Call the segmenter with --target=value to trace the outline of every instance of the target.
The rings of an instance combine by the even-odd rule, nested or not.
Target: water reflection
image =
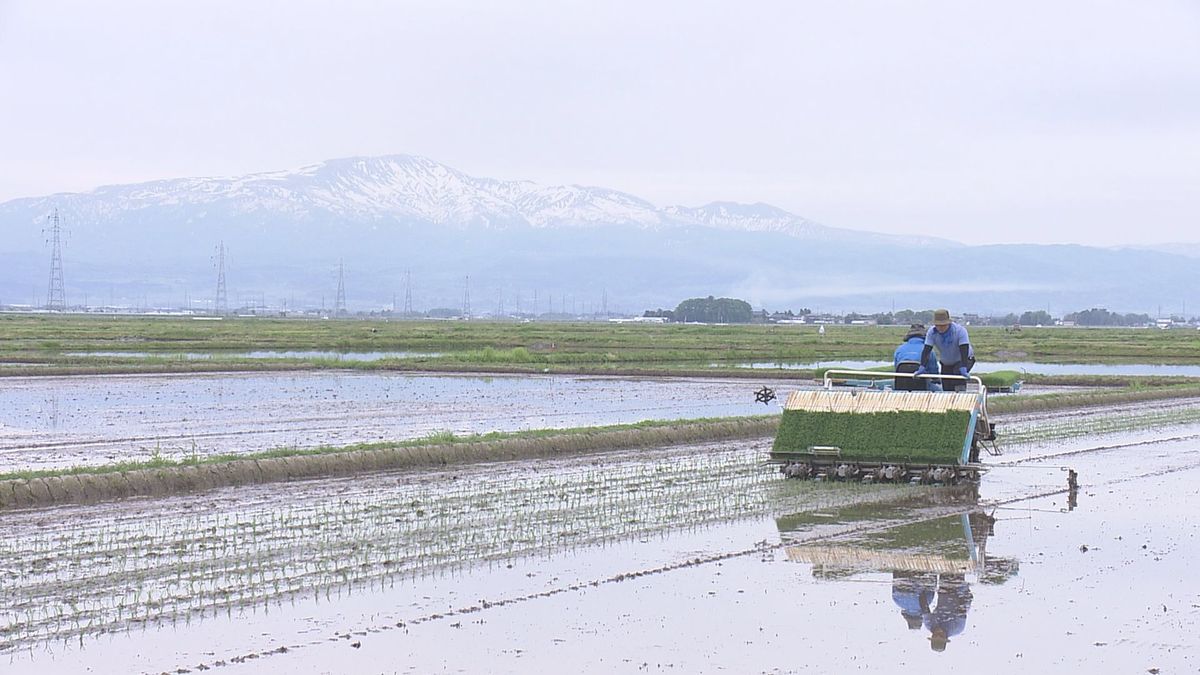
[[[979,361],[974,372],[993,372],[1007,370],[1048,375],[1102,375],[1125,376],[1177,376],[1200,377],[1200,364],[1126,363],[1053,363],[1018,361],[989,361]],[[730,366],[751,369],[812,370],[829,367],[859,370],[892,365],[891,360],[840,360],[836,361],[767,361],[730,363],[712,362],[709,367],[716,368]]]
[[[916,503],[883,506],[871,505],[853,507],[833,513],[803,514],[776,519],[783,541],[800,541],[825,526],[850,527],[857,532],[820,543],[801,543],[785,547],[789,561],[811,564],[814,578],[839,582],[861,575],[891,574],[891,597],[906,628],[924,633],[934,651],[944,651],[951,640],[965,631],[973,597],[970,583],[1002,584],[1017,574],[1019,563],[1014,559],[989,555],[986,550],[987,541],[994,533],[996,518],[980,506],[974,486],[952,492],[938,491]]]
[[[47,428],[54,430],[59,429],[60,413],[59,396],[56,390],[52,390],[47,393],[41,412],[46,424]]]
[[[892,597],[909,629],[925,629],[929,632],[930,646],[936,651],[944,651],[950,638],[963,632],[973,597],[966,573],[957,571],[960,566],[958,561],[942,559],[919,562],[925,563],[892,569]],[[958,514],[964,531],[963,543],[969,555],[972,565],[986,574],[987,557],[984,552],[987,537],[991,534],[995,519],[982,511]],[[951,516],[942,520],[954,521],[957,517]],[[937,572],[930,568],[941,568]]]

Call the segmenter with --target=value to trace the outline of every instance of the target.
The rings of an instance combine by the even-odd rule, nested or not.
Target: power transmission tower
[[[497,309],[497,317],[503,317],[505,314],[505,305],[503,288],[501,288],[499,292],[498,302]]]
[[[464,319],[469,319],[471,315],[470,293],[469,278],[469,274],[465,278],[465,288],[463,302],[462,312]]]
[[[408,317],[413,314],[411,283],[411,271],[405,271],[406,279],[404,307],[404,316]]]
[[[57,208],[55,208],[52,215],[47,218],[50,222],[49,231],[49,237],[52,248],[52,253],[46,309],[61,311],[66,308],[64,279],[61,255],[61,224]]]
[[[339,258],[338,280],[336,297],[335,301],[334,314],[339,316],[347,314],[344,283],[344,268],[342,260]]]
[[[602,295],[602,308],[601,312],[602,316],[607,317],[608,314],[607,292],[604,288]]]
[[[218,271],[216,297],[214,303],[214,313],[218,315],[223,315],[228,312],[227,301],[227,294],[225,268],[225,249],[222,240],[217,247],[217,263]]]

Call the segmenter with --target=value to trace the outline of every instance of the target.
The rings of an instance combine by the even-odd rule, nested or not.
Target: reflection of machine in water
[[[995,518],[976,506],[977,496],[973,489],[966,493],[960,493],[947,505],[946,494],[932,497],[942,502],[941,506],[930,502],[884,505],[861,505],[826,514],[805,513],[776,520],[783,539],[803,540],[803,533],[818,525],[879,522],[879,528],[838,538],[838,543],[800,544],[785,547],[788,560],[812,564],[815,578],[838,579],[865,573],[891,573],[892,598],[910,629],[928,629],[931,648],[942,652],[951,638],[963,632],[973,597],[968,580],[973,576],[978,583],[1002,584],[1017,573],[1018,561],[986,554],[987,538],[993,534]],[[898,521],[896,526],[887,527],[888,521]]]

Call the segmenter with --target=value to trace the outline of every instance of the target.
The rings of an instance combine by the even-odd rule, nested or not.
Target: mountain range
[[[674,305],[684,298],[710,295],[740,297],[763,309],[869,310],[941,307],[990,313],[1050,308],[1054,314],[1095,306],[1152,313],[1161,305],[1177,311],[1200,284],[1195,249],[1162,250],[1033,245],[968,246],[942,238],[898,236],[826,226],[767,204],[716,202],[697,207],[657,206],[635,195],[606,188],[575,185],[553,186],[472,176],[425,157],[395,155],[332,160],[299,169],[225,178],[182,178],[15,200],[0,204],[0,304],[43,304],[47,296],[50,256],[46,241],[47,217],[56,210],[64,227],[63,259],[67,304],[173,306],[211,307],[216,289],[218,244],[224,244],[229,304],[303,307],[333,306],[340,268],[350,310],[385,309],[410,288],[414,309],[471,306],[475,314],[506,310],[537,311],[589,313],[602,309],[628,313]]]

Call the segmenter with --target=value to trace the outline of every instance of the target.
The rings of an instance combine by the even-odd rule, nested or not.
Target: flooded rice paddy
[[[978,372],[992,372],[1008,370],[1046,375],[1101,375],[1124,376],[1177,376],[1200,377],[1200,365],[1190,364],[1132,363],[1110,364],[1086,363],[1054,363],[1019,361],[980,361],[974,370]],[[738,363],[737,367],[755,369],[812,370],[817,368],[834,367],[852,369],[864,369],[892,365],[893,361],[873,360],[841,360],[837,361],[787,362],[768,361]],[[724,364],[711,364],[715,367]]]
[[[356,673],[361,672],[950,672],[1195,672],[1200,665],[1200,586],[1192,578],[1200,543],[1200,425],[1192,419],[1196,401],[1166,409],[1109,407],[1084,415],[1015,415],[1001,427],[1016,437],[976,489],[790,482],[762,463],[770,440],[693,445],[561,459],[473,465],[450,471],[402,472],[224,490],[170,499],[0,514],[0,660],[5,673],[112,672]],[[1065,465],[1079,471],[1081,490],[1067,492]]]
[[[629,423],[641,421],[762,414],[775,410],[754,402],[755,383],[725,380],[559,376],[473,376],[332,371],[309,372],[6,378],[0,381],[0,471],[86,465],[164,457],[254,452],[282,447],[310,447],[417,438],[441,431],[462,434]]]

